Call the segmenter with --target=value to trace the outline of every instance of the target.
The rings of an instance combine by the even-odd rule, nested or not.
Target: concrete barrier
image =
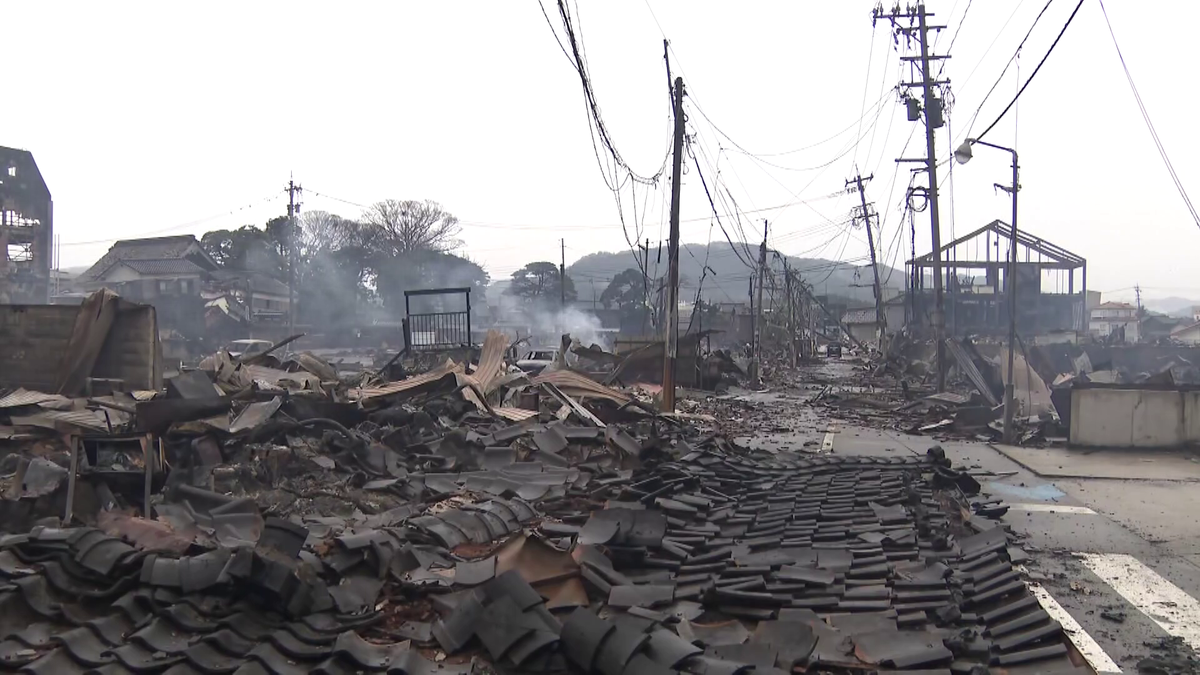
[[[1200,387],[1172,387],[1145,385],[1088,384],[1074,387],[1071,392],[1071,412],[1069,439],[1071,445],[1083,447],[1117,447],[1170,448],[1200,443]]]

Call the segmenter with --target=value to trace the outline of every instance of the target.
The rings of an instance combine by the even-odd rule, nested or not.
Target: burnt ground
[[[763,392],[736,391],[701,404],[700,411],[713,413],[722,428],[746,445],[784,453],[815,454],[918,455],[939,444],[954,462],[974,466],[983,490],[1014,506],[1004,518],[1030,555],[1027,581],[1041,585],[1123,672],[1137,672],[1140,661],[1145,672],[1200,672],[1195,660],[1200,646],[1200,618],[1197,614],[1200,583],[1200,459],[1168,453],[1068,453],[1056,448],[1012,450],[984,442],[941,439],[906,433],[881,420],[858,422],[832,416],[827,408],[807,403],[828,386],[854,388],[856,365],[848,360],[829,360],[807,366]],[[1104,554],[1132,573],[1112,584],[1088,567],[1083,554]],[[1183,596],[1162,596],[1160,587],[1145,587],[1135,570],[1148,570],[1183,592]]]

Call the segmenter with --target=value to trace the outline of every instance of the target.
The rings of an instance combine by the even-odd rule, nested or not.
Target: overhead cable
[[[1037,75],[1040,70],[1063,36],[1077,14],[1082,5],[1085,0],[1080,0],[1056,38],[1024,84],[1023,84],[1014,97],[1000,114],[985,130],[975,137],[977,141],[985,136],[1001,121],[1018,100],[1020,96]]]

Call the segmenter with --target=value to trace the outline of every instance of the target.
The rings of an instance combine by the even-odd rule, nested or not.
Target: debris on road
[[[608,386],[569,366],[531,376],[506,364],[504,337],[490,333],[476,359],[449,361],[396,381],[376,373],[343,375],[316,356],[235,358],[217,353],[200,369],[169,378],[163,391],[120,392],[82,399],[25,390],[0,393],[0,423],[12,429],[9,438],[0,551],[0,669],[30,672],[474,672],[478,663],[523,672],[736,673],[750,669],[895,670],[1039,664],[1050,670],[1071,667],[1064,635],[1040,610],[1013,567],[1014,548],[1001,522],[1004,505],[978,496],[980,484],[935,447],[923,456],[820,456],[750,450],[680,415],[660,415],[633,390]],[[943,396],[929,405],[956,405]]]

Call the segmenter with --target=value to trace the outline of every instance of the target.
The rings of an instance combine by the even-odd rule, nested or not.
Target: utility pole
[[[302,188],[295,184],[293,180],[289,180],[287,190],[289,194],[288,215],[288,280],[289,296],[288,319],[288,336],[295,335],[295,319],[297,308],[296,277],[295,271],[297,256],[297,232],[296,217],[300,210],[301,203],[296,200],[297,194],[302,192]],[[251,323],[253,323],[253,307],[250,307]]]
[[[784,269],[785,283],[785,291],[787,299],[787,307],[788,315],[787,320],[788,342],[788,349],[791,367],[795,368],[797,364],[796,350],[795,323],[795,298],[793,294],[792,281],[792,273],[789,267],[786,257],[782,257]]]
[[[909,121],[918,121],[923,111],[926,135],[926,157],[922,159],[899,159],[898,162],[924,162],[929,182],[927,195],[931,214],[931,234],[935,307],[932,318],[933,330],[936,342],[937,392],[944,392],[947,366],[945,355],[945,321],[943,287],[935,130],[944,124],[942,101],[934,95],[934,87],[949,84],[949,80],[936,80],[929,64],[933,61],[947,59],[948,55],[937,56],[929,54],[929,30],[941,31],[946,26],[930,26],[926,20],[933,14],[926,13],[925,3],[921,2],[902,11],[899,6],[889,12],[878,5],[873,13],[873,20],[888,19],[896,33],[916,34],[920,47],[920,56],[904,56],[902,60],[920,63],[921,81],[900,83],[905,87],[922,87],[923,100],[919,101],[911,96],[906,99]],[[896,19],[908,18],[910,26],[899,25]],[[911,25],[915,18],[917,25]]]
[[[1136,305],[1137,305],[1135,318],[1137,331],[1136,341],[1140,343],[1142,332],[1141,327],[1143,312],[1143,307],[1141,297],[1140,283],[1139,285],[1135,285]]]
[[[756,304],[756,313],[754,322],[753,355],[750,376],[751,380],[757,380],[761,374],[762,328],[763,314],[763,290],[765,283],[766,258],[767,252],[768,221],[764,219],[764,238],[760,248]]]
[[[644,299],[643,302],[643,313],[642,332],[643,336],[647,335],[647,326],[650,314],[648,256],[650,242],[649,238],[646,238],[642,261]]]
[[[861,208],[861,214],[866,230],[873,276],[873,294],[875,302],[876,329],[880,351],[883,351],[884,342],[886,331],[886,318],[883,307],[883,302],[871,218],[871,213],[865,197],[864,183],[873,179],[873,175],[863,178],[860,172],[855,179],[846,182],[847,187],[855,183],[860,198]]]
[[[566,279],[565,272],[565,239],[561,239],[560,280],[560,306],[561,310],[565,310],[566,297],[565,296],[565,283]]]
[[[678,347],[678,322],[680,218],[681,176],[685,127],[683,109],[684,86],[682,77],[674,79],[673,96],[674,130],[671,204],[668,255],[667,317],[664,339],[665,354],[661,405],[663,412],[675,412],[675,370]]]

